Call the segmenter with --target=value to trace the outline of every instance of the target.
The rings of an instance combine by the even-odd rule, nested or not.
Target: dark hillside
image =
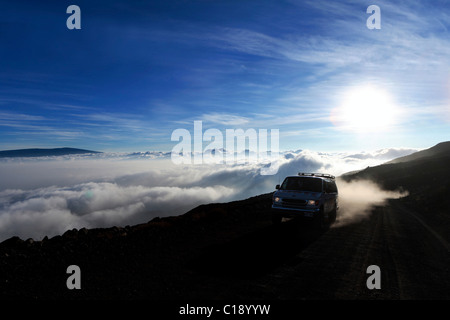
[[[0,158],[13,157],[36,157],[57,156],[70,155],[81,154],[96,153],[100,153],[100,152],[88,150],[72,148],[61,148],[47,149],[33,148],[31,149],[24,149],[12,150],[0,151]]]

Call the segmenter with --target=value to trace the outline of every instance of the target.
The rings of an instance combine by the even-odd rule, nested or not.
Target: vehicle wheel
[[[330,213],[328,219],[329,223],[331,224],[335,222],[337,217],[337,213],[336,206]]]
[[[314,219],[313,224],[314,222],[314,229],[318,230],[316,231],[320,231],[324,230],[326,225],[323,210],[323,208],[322,207],[318,214]]]
[[[274,214],[272,216],[272,223],[275,225],[279,225],[282,221],[282,217],[280,215]]]

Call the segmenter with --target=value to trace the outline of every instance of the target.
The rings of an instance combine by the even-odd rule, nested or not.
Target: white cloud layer
[[[182,214],[200,204],[238,200],[274,191],[274,187],[288,175],[294,175],[300,172],[325,172],[337,175],[353,170],[379,164],[395,157],[410,154],[414,149],[390,149],[367,153],[350,154],[320,153],[304,150],[285,152],[280,156],[278,173],[273,176],[260,175],[260,168],[259,164],[229,165],[192,165],[176,166],[168,158],[170,154],[157,152],[126,154],[107,154],[88,156],[57,157],[43,160],[33,159],[3,159],[0,164],[0,242],[15,235],[25,239],[30,237],[39,240],[46,236],[55,236],[73,228],[89,228],[131,225],[146,222],[156,217],[173,216]],[[382,192],[374,185],[366,184],[358,189],[340,182],[342,186],[340,193],[341,202],[347,213],[346,220],[356,212],[363,213],[371,205],[381,203],[387,198],[399,195]],[[365,208],[351,199],[367,199]],[[352,197],[355,193],[366,191],[365,197]]]

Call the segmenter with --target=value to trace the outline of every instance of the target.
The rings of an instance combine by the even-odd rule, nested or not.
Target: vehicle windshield
[[[305,177],[289,177],[284,180],[284,181],[280,188],[282,190],[308,191],[311,192],[322,192],[322,180],[317,178]]]

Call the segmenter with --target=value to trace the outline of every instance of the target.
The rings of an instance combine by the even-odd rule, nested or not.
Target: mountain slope
[[[81,149],[71,148],[64,147],[66,148],[41,149],[39,148],[24,149],[12,150],[0,151],[0,158],[11,157],[35,157],[54,156],[73,155],[78,154],[97,153],[101,152]]]
[[[448,155],[450,152],[450,141],[446,141],[448,142],[442,142],[428,149],[413,153],[413,154],[406,156],[397,158],[388,162],[389,163],[395,163],[406,162],[434,156],[437,157]]]
[[[347,181],[359,179],[369,179],[380,184],[386,189],[393,190],[400,188],[408,189],[411,192],[418,192],[425,189],[438,189],[443,186],[448,185],[450,181],[450,168],[448,165],[450,162],[450,142],[443,142],[429,149],[417,152],[405,157],[402,157],[381,165],[373,167],[369,167],[360,171],[343,175],[342,178]]]

